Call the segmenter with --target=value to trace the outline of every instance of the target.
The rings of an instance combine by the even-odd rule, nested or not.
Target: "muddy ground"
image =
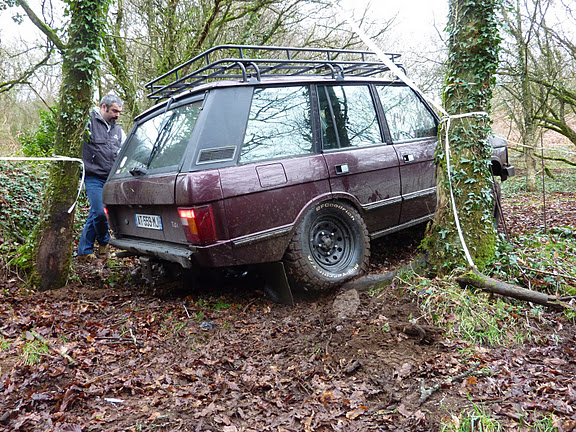
[[[114,259],[104,268],[76,264],[76,278],[68,287],[53,292],[24,294],[17,276],[4,273],[0,285],[0,430],[5,431],[308,431],[434,431],[475,404],[482,406],[508,430],[526,430],[543,416],[548,416],[560,431],[576,430],[576,345],[574,323],[557,312],[548,311],[544,320],[533,328],[539,342],[507,349],[472,346],[464,341],[452,340],[424,320],[416,296],[394,282],[380,290],[340,291],[319,295],[297,295],[295,307],[273,304],[250,277],[220,281],[190,292],[173,285],[154,289],[137,285],[129,276],[137,264],[129,259]],[[373,245],[372,274],[404,266],[416,253],[417,238],[397,234]],[[517,235],[538,223],[538,208],[509,202],[504,209],[510,234]],[[551,200],[547,223],[576,226],[576,195],[566,193]]]

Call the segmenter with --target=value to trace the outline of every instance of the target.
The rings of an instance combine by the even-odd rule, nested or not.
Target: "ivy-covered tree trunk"
[[[81,149],[93,96],[95,79],[102,45],[102,37],[108,5],[108,1],[96,0],[67,0],[70,19],[67,33],[68,41],[65,45],[60,39],[57,44],[63,57],[62,78],[58,108],[58,121],[55,146],[56,155],[81,158]],[[67,212],[76,199],[81,171],[81,164],[74,162],[54,162],[51,169],[48,186],[44,196],[43,216],[34,233],[34,263],[31,278],[32,284],[42,290],[59,288],[67,283],[72,255],[74,211]]]
[[[452,191],[464,239],[474,263],[480,270],[494,256],[497,238],[493,220],[493,199],[490,169],[491,148],[487,140],[490,130],[490,119],[482,114],[458,118],[452,117],[451,126],[448,132],[450,148],[450,167],[447,166],[447,155],[445,150],[447,121],[443,122],[439,132],[439,146],[437,152],[437,194],[438,206],[435,218],[428,232],[424,245],[428,253],[430,266],[437,274],[446,274],[459,266],[468,265],[455,220],[450,196]],[[446,111],[452,116],[489,111],[498,59],[499,38],[495,14],[496,0],[451,0],[449,22],[449,54],[443,102]],[[447,168],[451,170],[451,179],[449,183]]]

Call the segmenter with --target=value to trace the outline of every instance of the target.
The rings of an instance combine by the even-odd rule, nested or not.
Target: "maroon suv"
[[[221,46],[208,51],[146,85],[158,103],[137,118],[104,189],[104,199],[115,238],[110,243],[129,253],[150,259],[175,262],[186,268],[223,267],[282,262],[292,283],[310,290],[334,287],[365,271],[370,254],[370,240],[432,219],[436,203],[435,166],[433,160],[437,142],[438,118],[425,101],[403,83],[379,78],[388,69],[373,53],[361,51],[269,47]],[[494,139],[492,171],[503,180],[514,172],[508,164],[506,141]],[[388,54],[396,63],[398,54]]]

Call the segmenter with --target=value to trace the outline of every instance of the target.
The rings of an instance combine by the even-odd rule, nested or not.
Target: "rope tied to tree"
[[[490,117],[487,112],[481,111],[451,115],[439,104],[424,94],[420,89],[399,67],[386,56],[383,52],[366,34],[353,20],[346,12],[337,0],[336,2],[337,8],[341,16],[350,26],[355,33],[380,59],[396,76],[442,114],[441,123],[446,123],[446,134],[445,147],[447,167],[447,174],[450,193],[450,200],[459,239],[467,261],[471,268],[476,268],[468,247],[466,243],[460,223],[453,190],[450,160],[450,149],[449,132],[452,120],[459,119],[467,117],[482,116]]]
[[[482,111],[474,112],[452,115],[447,114],[441,118],[441,123],[445,122],[446,124],[445,152],[446,156],[447,172],[450,195],[450,200],[455,222],[458,235],[467,261],[471,268],[475,269],[477,268],[472,258],[464,238],[458,215],[458,212],[453,191],[453,185],[451,173],[450,149],[449,140],[449,132],[451,125],[451,121],[454,119],[458,119],[476,116],[485,116],[489,117],[489,113]]]

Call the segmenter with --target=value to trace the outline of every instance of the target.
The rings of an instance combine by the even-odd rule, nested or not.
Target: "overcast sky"
[[[446,19],[449,0],[341,0],[342,6],[346,9],[356,8],[361,11],[368,5],[370,12],[370,17],[374,19],[380,19],[384,22],[395,16],[397,26],[408,39],[417,39],[425,35],[434,33],[434,23],[438,24],[438,28],[443,29]],[[28,39],[34,35],[38,35],[39,31],[25,19],[26,25],[16,25],[11,19],[15,8],[11,8],[6,11],[0,12],[0,37],[5,41],[13,38],[20,34]],[[41,11],[37,9],[39,2],[32,0],[28,2],[35,8],[39,15]]]
[[[445,23],[448,11],[448,0],[342,0],[342,5],[348,9],[355,8],[361,10],[367,5],[372,12],[370,16],[376,19],[380,18],[384,21],[396,16],[396,22],[408,32],[416,33],[431,30],[435,23]]]
[[[423,40],[429,39],[431,35],[436,35],[438,31],[442,31],[446,25],[448,10],[448,0],[341,0],[341,4],[347,12],[354,9],[358,11],[363,11],[367,6],[370,12],[368,16],[372,19],[387,22],[394,17],[394,28],[399,35],[401,40],[410,41],[414,41],[419,43]]]

